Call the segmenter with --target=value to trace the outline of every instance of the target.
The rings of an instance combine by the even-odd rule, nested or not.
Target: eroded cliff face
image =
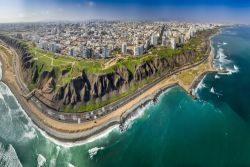
[[[65,105],[71,104],[73,105],[79,102],[83,103],[98,98],[105,101],[105,97],[109,96],[113,94],[120,93],[126,91],[132,78],[130,78],[129,72],[126,67],[122,67],[113,72],[114,73],[95,75],[97,74],[86,75],[83,71],[82,75],[75,78],[65,85],[59,88],[59,91],[55,93],[53,100],[60,102],[58,103],[62,103]]]
[[[183,66],[192,63],[196,61],[197,56],[195,51],[187,51],[179,55],[174,56],[165,58],[155,57],[153,60],[147,61],[133,67],[135,69],[131,72],[126,66],[122,66],[114,70],[114,72],[105,74],[87,74],[83,71],[81,75],[75,78],[72,78],[69,82],[64,85],[60,86],[56,88],[57,79],[54,68],[49,71],[45,70],[41,72],[40,70],[32,58],[31,54],[28,52],[27,45],[18,41],[14,39],[3,36],[0,36],[0,40],[1,39],[14,48],[19,55],[23,78],[26,84],[34,84],[44,97],[61,107],[69,105],[85,104],[92,100],[106,101],[110,97],[115,96],[128,90],[130,86],[137,82],[141,82],[147,78],[154,77],[156,76],[156,74],[169,72],[175,68]],[[68,72],[63,70],[60,75],[63,76]]]
[[[137,66],[135,72],[133,76],[133,79],[136,81],[142,81],[142,80],[155,75],[158,72],[162,73],[165,72],[169,72],[175,68],[176,68],[195,62],[196,56],[195,52],[193,51],[187,51],[185,53],[167,58],[164,58],[156,57],[154,60],[142,63],[141,65]]]
[[[78,103],[78,102],[83,103],[90,101],[88,100],[99,99],[105,101],[109,96],[116,95],[123,92],[127,91],[130,86],[133,82],[140,82],[147,78],[154,77],[158,73],[169,72],[175,68],[194,62],[196,57],[194,51],[190,51],[180,55],[174,56],[170,58],[155,58],[154,60],[143,63],[134,67],[135,68],[134,73],[130,71],[124,66],[117,69],[114,73],[97,75],[88,75],[88,76],[84,73],[80,76],[71,80],[71,81],[62,87],[60,87],[59,91],[55,93],[53,100],[54,100],[65,105],[71,104],[74,105]]]

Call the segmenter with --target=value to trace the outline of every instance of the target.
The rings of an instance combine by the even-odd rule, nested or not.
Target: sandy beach
[[[209,57],[205,61],[200,64],[189,69],[185,70],[173,75],[170,77],[165,79],[137,97],[133,100],[129,102],[125,105],[119,108],[111,113],[99,118],[94,121],[90,121],[78,124],[71,124],[58,121],[52,119],[43,114],[32,102],[26,100],[22,95],[22,93],[16,82],[15,76],[12,67],[8,62],[7,55],[0,53],[0,59],[2,63],[3,74],[2,81],[10,88],[12,92],[18,100],[21,105],[28,115],[36,125],[47,133],[54,138],[62,141],[71,142],[88,139],[90,137],[99,133],[112,126],[119,124],[124,116],[131,112],[142,104],[146,101],[151,100],[161,91],[165,90],[170,87],[177,85],[181,86],[188,94],[194,86],[196,80],[206,73],[215,71],[212,66],[213,54],[213,50],[211,47]],[[188,79],[182,77],[187,75],[190,76]]]

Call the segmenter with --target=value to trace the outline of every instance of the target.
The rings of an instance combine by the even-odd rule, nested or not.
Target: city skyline
[[[207,22],[236,23],[250,23],[250,19],[246,17],[250,14],[250,2],[240,0],[236,2],[231,0],[223,0],[217,1],[213,0],[209,1],[205,0],[192,0],[187,2],[183,0],[178,1],[170,0],[165,1],[161,0],[152,1],[150,0],[134,0],[136,1],[128,0],[124,1],[106,0],[103,1],[99,0],[51,0],[53,1],[46,0],[42,1],[22,0],[15,0],[11,1],[4,0],[0,0],[0,23],[17,22],[27,22],[50,21],[82,21],[92,19],[122,20],[141,19],[146,20],[144,19],[155,20],[164,19],[182,21]]]

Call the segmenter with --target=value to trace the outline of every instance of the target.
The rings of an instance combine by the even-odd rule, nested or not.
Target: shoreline
[[[2,82],[7,85],[18,101],[19,103],[35,125],[48,135],[50,137],[60,142],[67,143],[83,142],[96,137],[103,134],[106,130],[118,125],[122,125],[127,119],[136,114],[135,111],[145,106],[150,102],[155,100],[160,95],[170,88],[178,85],[179,86],[190,95],[189,91],[199,83],[199,79],[206,75],[209,72],[217,72],[213,68],[201,74],[196,78],[195,77],[193,81],[187,90],[187,86],[177,82],[178,81],[171,81],[171,77],[165,79],[147,91],[142,93],[139,97],[131,101],[128,106],[123,106],[115,111],[107,115],[108,116],[101,117],[100,120],[93,121],[90,124],[89,122],[73,125],[75,124],[69,124],[56,121],[46,117],[42,112],[36,111],[31,110],[35,108],[25,99],[24,99],[20,92],[14,83],[12,83],[14,78],[13,75],[9,75],[7,74],[12,72],[11,67],[6,66],[6,57],[1,54],[0,59],[2,63]],[[49,125],[49,124],[57,122],[59,124],[56,126],[66,126],[71,127],[67,131],[63,131],[62,128],[57,129]],[[210,44],[211,50],[208,56],[208,62],[212,68],[210,57],[213,59],[213,48],[210,37]],[[11,76],[12,76],[12,80],[10,80]],[[99,121],[102,119],[104,121]]]
[[[219,71],[217,70],[213,67],[213,63],[215,55],[214,50],[212,38],[218,35],[219,33],[220,35],[221,30],[216,34],[214,35],[209,38],[210,42],[210,46],[211,50],[210,51],[208,60],[209,66],[210,69],[207,71],[201,74],[194,80],[193,81],[191,86],[190,89],[192,92],[190,93],[193,93],[193,91],[198,85],[201,81],[207,74],[216,73]]]

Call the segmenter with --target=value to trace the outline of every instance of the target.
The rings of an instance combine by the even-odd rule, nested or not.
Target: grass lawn
[[[27,44],[23,42],[24,47],[27,47],[32,56],[34,61],[34,65],[38,70],[39,75],[45,71],[50,71],[54,70],[56,75],[56,89],[57,89],[66,84],[73,78],[77,77],[81,75],[83,71],[87,74],[102,74],[113,73],[118,67],[125,66],[134,75],[136,65],[140,65],[144,62],[150,61],[155,59],[156,57],[165,58],[177,55],[182,53],[187,50],[195,50],[198,55],[203,56],[204,54],[201,48],[203,48],[205,41],[213,32],[209,31],[205,31],[198,33],[196,37],[190,39],[190,41],[182,45],[182,46],[175,50],[165,47],[151,48],[148,53],[142,56],[126,56],[126,58],[121,58],[111,65],[105,67],[105,64],[110,60],[100,59],[81,59],[79,60],[72,57],[64,56],[59,56],[49,52],[39,49],[29,42],[27,46]],[[123,97],[130,95],[139,87],[151,82],[156,76],[154,78],[146,79],[139,85],[135,85],[131,86],[129,90],[116,96],[110,97],[107,101],[103,102],[89,102],[88,105],[83,105],[76,109],[79,112],[83,112],[93,110],[104,106],[120,99]],[[197,71],[193,71],[189,73],[183,73],[181,76],[184,82],[189,84],[192,79],[197,73]],[[70,106],[66,106],[64,110],[66,112],[72,112],[73,110]],[[37,86],[34,84],[27,85],[30,89],[34,89]],[[4,49],[0,49],[5,53]],[[196,58],[199,59],[199,56]]]
[[[4,47],[0,45],[0,51],[4,53],[2,54],[5,54],[7,56],[8,62],[11,66],[12,64],[12,54],[8,51],[9,50]]]

